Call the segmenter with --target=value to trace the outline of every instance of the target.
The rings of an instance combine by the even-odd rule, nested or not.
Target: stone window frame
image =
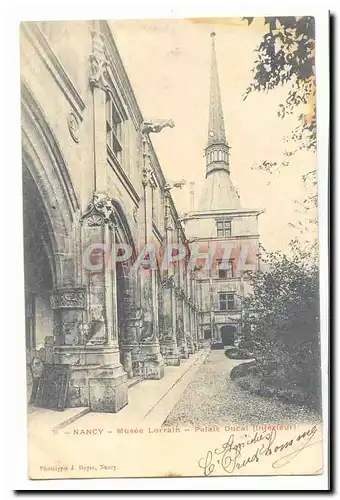
[[[120,163],[123,149],[123,129],[122,125],[124,121],[124,118],[120,112],[119,107],[113,95],[110,91],[106,91],[106,101],[105,105],[106,111],[105,113],[106,117],[106,138],[107,144],[111,151]]]
[[[232,235],[231,224],[231,219],[216,219],[216,225],[217,237],[229,237]]]
[[[227,268],[220,268],[220,264],[223,262],[222,259],[217,261],[217,266],[218,278],[221,279],[231,279],[235,277],[234,270],[234,259],[228,259],[227,262]]]
[[[219,310],[222,311],[235,311],[237,310],[236,303],[236,292],[234,291],[227,291],[225,292],[219,292]],[[230,307],[231,302],[233,305],[233,307]],[[232,297],[232,299],[229,298]]]

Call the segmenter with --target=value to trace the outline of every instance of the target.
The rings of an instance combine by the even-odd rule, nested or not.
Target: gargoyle
[[[148,121],[144,121],[142,127],[142,133],[159,133],[163,128],[167,127],[174,128],[175,125],[172,119],[168,120],[160,120]]]

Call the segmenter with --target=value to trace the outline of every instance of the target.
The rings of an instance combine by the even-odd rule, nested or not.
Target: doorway
[[[232,325],[226,325],[221,328],[221,334],[222,342],[224,346],[233,346],[235,341],[236,327]]]
[[[208,329],[204,330],[204,339],[207,340],[211,339],[211,329]]]

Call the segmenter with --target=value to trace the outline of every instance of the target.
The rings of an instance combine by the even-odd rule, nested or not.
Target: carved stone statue
[[[153,339],[153,320],[151,311],[146,310],[142,309],[142,320],[143,322],[141,331],[140,342],[144,342],[149,341]]]
[[[142,133],[159,133],[163,128],[167,127],[174,128],[175,125],[172,119],[168,120],[163,120],[145,121],[142,126]]]

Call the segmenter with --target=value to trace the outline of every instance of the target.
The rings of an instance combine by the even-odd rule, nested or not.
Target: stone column
[[[163,337],[161,343],[161,351],[166,364],[176,366],[180,366],[180,356],[177,344],[176,333],[176,308],[174,282],[173,276],[172,275],[167,278],[165,278],[161,285],[163,297]]]
[[[181,358],[185,359],[189,357],[189,351],[187,341],[187,333],[185,330],[186,325],[185,322],[185,302],[186,295],[184,287],[185,286],[184,279],[183,267],[183,262],[181,259],[176,266],[176,286],[175,290],[176,302],[176,331],[177,343]],[[177,220],[177,242],[180,246],[183,244],[182,237],[182,229],[181,222]]]
[[[144,369],[143,376],[147,379],[161,379],[164,375],[164,361],[160,351],[158,327],[158,322],[156,319],[157,310],[155,307],[154,292],[155,288],[154,277],[154,273],[150,269],[150,273],[142,274],[142,328],[140,340],[140,347],[143,358],[143,363]]]
[[[121,327],[122,342],[121,347],[123,354],[124,363],[124,368],[127,372],[129,376],[137,376],[144,377],[143,359],[139,343],[139,339],[141,334],[142,324],[142,318],[139,298],[137,292],[138,287],[137,280],[137,275],[131,265],[124,265],[124,278],[125,284],[124,295],[124,321]],[[131,362],[131,368],[129,366]]]
[[[199,349],[198,335],[197,326],[197,292],[196,287],[195,272],[191,270],[190,275],[190,300],[191,322],[191,328],[194,347],[196,351]]]
[[[204,342],[203,319],[203,308],[202,283],[196,274],[195,284],[196,298],[196,306],[197,310],[196,315],[196,327],[197,331],[198,345],[199,349],[204,348]]]
[[[175,290],[176,302],[176,316],[177,332],[176,330],[177,343],[181,358],[185,359],[189,357],[189,352],[187,342],[187,340],[184,329],[184,293],[183,289],[178,285]]]
[[[150,265],[139,267],[141,287],[142,332],[139,340],[141,352],[143,356],[144,371],[143,376],[147,379],[161,379],[164,375],[164,361],[160,351],[158,323],[157,284],[156,270],[153,268],[152,259],[150,256]],[[145,229],[144,238],[144,245],[148,245],[152,240],[152,212],[151,185],[152,167],[150,158],[148,137],[144,133],[143,142],[143,159],[144,163],[142,175],[143,195],[144,225]]]
[[[199,347],[202,348],[204,347],[204,327],[203,322],[204,314],[202,310],[201,310],[198,316],[199,318],[198,327],[199,343]]]
[[[110,259],[111,250],[115,255],[115,228],[113,214],[113,206],[108,196],[102,193],[95,193],[81,221],[82,229],[83,256],[82,256],[84,288],[69,290],[56,290],[51,299],[51,305],[59,317],[56,340],[55,357],[58,363],[73,364],[69,394],[69,406],[90,406],[92,411],[105,412],[117,412],[128,403],[127,390],[127,376],[120,362],[118,338],[116,290],[116,271]]]
[[[186,295],[184,299],[184,321],[188,351],[189,355],[194,354],[195,350],[193,341],[193,337],[191,321],[191,315],[189,297]]]
[[[177,345],[176,330],[176,316],[175,277],[172,265],[170,269],[168,265],[164,271],[164,277],[161,286],[161,292],[163,296],[163,337],[161,343],[161,351],[166,364],[176,366],[180,366],[180,353]],[[165,209],[164,218],[165,240],[165,247],[166,257],[168,257],[169,245],[173,243],[173,237],[174,231],[169,200],[170,194],[169,195],[170,187],[167,185],[165,189]]]
[[[193,352],[196,352],[198,349],[197,345],[197,341],[195,329],[194,324],[194,310],[192,300],[190,297],[189,302],[189,311],[190,325],[191,339]]]

